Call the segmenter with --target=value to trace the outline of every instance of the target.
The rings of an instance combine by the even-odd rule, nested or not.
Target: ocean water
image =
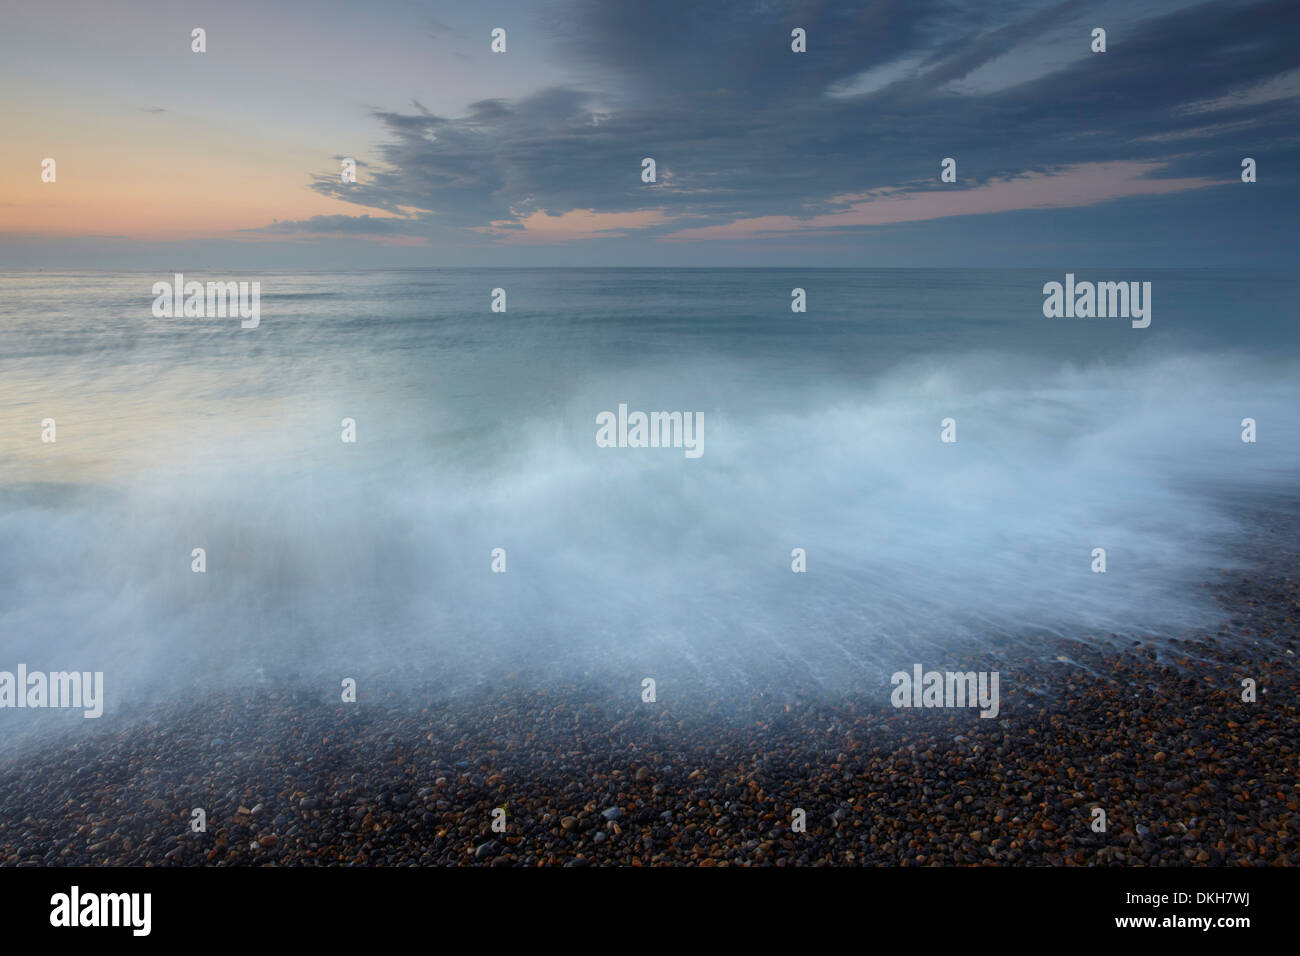
[[[1042,286],[1065,271],[571,269],[227,275],[187,272],[187,280],[260,280],[261,326],[243,331],[238,319],[155,319],[151,286],[171,273],[6,273],[0,286],[0,668],[104,670],[110,712],[120,701],[291,676],[327,679],[376,674],[459,685],[510,672],[534,680],[599,673],[630,682],[667,672],[723,689],[780,673],[841,688],[912,665],[953,666],[989,635],[1086,637],[1176,634],[1217,621],[1203,583],[1240,564],[1271,502],[1294,498],[1300,455],[1300,347],[1293,276],[1223,271],[1079,270],[1078,279],[1152,281],[1152,326],[1134,330],[1126,319],[1045,319]],[[597,447],[596,415],[619,408],[703,413],[703,450]],[[807,290],[807,314],[790,311],[791,288]],[[1107,549],[1107,574],[1090,571],[1094,547]],[[495,287],[507,290],[507,312],[488,310]],[[492,549],[505,548],[507,573],[491,573]],[[956,420],[957,442],[940,442],[942,419]],[[807,573],[791,572],[793,548],[806,549]],[[206,573],[191,572],[191,550],[206,549]],[[1257,420],[1258,442],[1240,440],[1245,417]],[[357,442],[342,442],[342,419],[355,419]],[[45,418],[56,420],[57,442],[40,441]]]

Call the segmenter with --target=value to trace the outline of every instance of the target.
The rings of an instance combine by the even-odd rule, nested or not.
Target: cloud
[[[507,244],[524,244],[569,241],[597,238],[612,238],[624,236],[632,232],[668,222],[661,209],[650,209],[631,212],[603,212],[587,209],[570,211],[556,215],[539,210],[515,219],[496,222],[486,227],[478,227],[478,231],[501,237]]]
[[[276,221],[269,225],[243,231],[277,236],[296,235],[331,235],[380,237],[415,236],[420,234],[421,226],[417,221],[397,218],[374,217],[367,215],[352,216],[338,215],[318,215],[305,220]]]
[[[1242,89],[1233,90],[1212,99],[1187,104],[1179,109],[1180,113],[1193,114],[1237,109],[1284,100],[1293,100],[1300,97],[1300,69],[1295,69]]]
[[[334,176],[319,176],[312,187],[327,196],[405,219],[410,229],[454,229],[503,243],[629,236],[705,239],[876,225],[1029,209],[1050,209],[1189,191],[1227,181],[1243,139],[1259,153],[1276,146],[1272,170],[1295,169],[1276,152],[1294,140],[1300,101],[1293,93],[1300,8],[1293,0],[1215,0],[1127,24],[1105,54],[1062,54],[1056,67],[1023,55],[1076,24],[1095,6],[1082,2],[989,4],[948,0],[886,0],[863,7],[819,0],[792,2],[667,0],[651,6],[575,0],[558,8],[555,48],[582,77],[582,88],[548,88],[515,100],[474,101],[458,115],[435,115],[416,101],[410,110],[375,110],[386,135],[365,183],[346,187]],[[940,163],[947,155],[958,159],[961,188],[936,191]],[[997,83],[954,84],[997,62]],[[639,165],[644,156],[656,158],[659,182],[642,184]],[[790,52],[791,27],[807,29],[808,53]],[[1086,50],[1086,32],[1071,49]]]
[[[1224,180],[1202,178],[1154,179],[1148,177],[1161,167],[1150,163],[1119,162],[1083,164],[1048,173],[1030,172],[1012,179],[996,180],[968,189],[914,191],[898,189],[884,189],[857,196],[836,197],[835,203],[844,205],[843,209],[810,217],[772,216],[740,219],[724,225],[690,228],[669,234],[663,238],[676,240],[733,239],[793,232],[861,227],[1033,209],[1069,208],[1096,204],[1130,196],[1161,195],[1224,184]]]

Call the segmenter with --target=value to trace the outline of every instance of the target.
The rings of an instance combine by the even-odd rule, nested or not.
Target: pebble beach
[[[1002,707],[997,719],[982,719],[972,709],[904,710],[889,707],[887,690],[830,696],[773,684],[727,698],[674,684],[654,705],[598,682],[529,687],[516,675],[446,699],[428,699],[410,688],[364,695],[350,708],[306,685],[139,708],[93,734],[55,739],[7,756],[0,768],[0,863],[6,865],[277,866],[825,866],[829,865],[972,866],[1290,865],[1300,863],[1296,651],[1300,590],[1293,575],[1263,573],[1212,585],[1230,615],[1219,633],[1124,646],[1064,640],[1027,654],[1011,645],[983,647],[981,664],[1002,670]],[[1257,681],[1256,703],[1241,700],[1244,677]],[[794,810],[804,810],[806,831],[791,830]],[[194,807],[205,813],[204,832],[191,828]],[[1105,832],[1093,829],[1098,806],[1107,815]]]

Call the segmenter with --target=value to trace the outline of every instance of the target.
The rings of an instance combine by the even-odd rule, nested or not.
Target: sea
[[[1294,513],[1300,462],[1300,284],[1294,275],[1234,270],[1152,270],[1121,266],[1099,270],[783,269],[464,269],[236,274],[184,270],[186,281],[258,281],[260,324],[244,329],[238,317],[156,317],[153,286],[174,272],[11,272],[0,274],[0,669],[104,671],[108,712],[125,701],[281,680],[412,680],[459,689],[493,680],[613,679],[635,698],[645,677],[667,674],[725,694],[780,675],[838,691],[912,667],[959,668],[990,639],[1015,639],[1029,653],[1048,636],[1099,642],[1161,639],[1215,627],[1223,614],[1206,584],[1249,570],[1277,514]],[[1047,318],[1044,285],[1075,280],[1151,282],[1149,328],[1122,318]],[[597,443],[599,417],[676,411],[700,423],[697,450]]]

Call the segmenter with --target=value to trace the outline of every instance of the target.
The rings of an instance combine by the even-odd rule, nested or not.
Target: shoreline
[[[350,709],[305,689],[282,688],[141,708],[118,728],[7,753],[0,764],[0,865],[957,865],[1300,865],[1296,663],[1300,587],[1291,576],[1261,572],[1228,585],[1229,620],[1217,635],[1115,648],[1057,639],[1027,657],[1022,645],[987,649],[984,657],[1003,673],[1001,713],[983,720],[974,709],[893,709],[886,694],[803,694],[778,686],[721,701],[663,694],[655,705],[587,683],[530,688],[509,679],[458,697],[424,701],[406,692],[370,693]],[[1257,682],[1257,702],[1240,701],[1244,676]],[[206,811],[206,833],[189,829],[194,807]],[[795,807],[806,811],[806,833],[790,832]],[[1106,811],[1106,833],[1092,830],[1096,806]],[[505,807],[506,832],[491,829],[497,807]]]

